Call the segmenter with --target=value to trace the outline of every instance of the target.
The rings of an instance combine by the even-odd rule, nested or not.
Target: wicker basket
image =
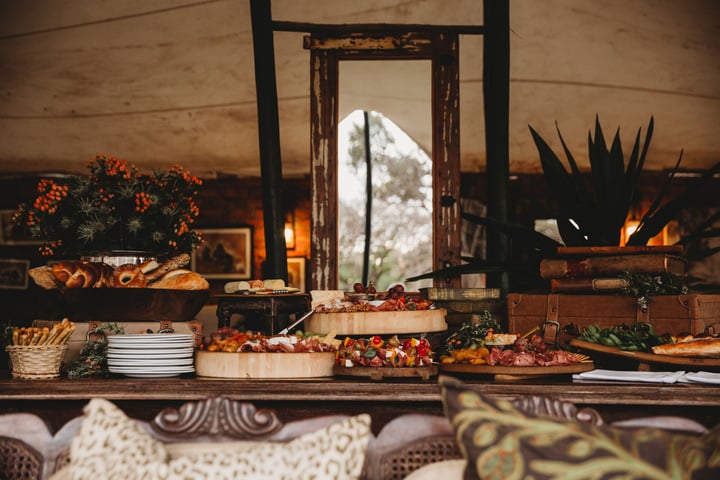
[[[7,346],[6,349],[9,355],[12,368],[12,376],[16,378],[33,379],[46,379],[59,378],[60,374],[60,369],[63,358],[68,348],[67,344],[61,345],[31,346]]]

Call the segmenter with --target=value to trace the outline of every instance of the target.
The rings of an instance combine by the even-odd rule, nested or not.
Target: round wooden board
[[[368,377],[374,380],[381,380],[384,378],[412,378],[419,377],[424,380],[428,380],[432,376],[438,375],[438,366],[418,367],[399,367],[395,368],[391,367],[344,367],[337,365],[333,369],[334,375],[341,376]]]
[[[240,352],[234,353],[197,351],[195,357],[195,370],[197,376],[223,378],[262,379],[282,378],[284,379],[303,378],[332,377],[335,358],[335,352],[289,353],[268,353]]]
[[[440,364],[440,370],[444,372],[465,373],[492,375],[531,376],[539,376],[580,373],[594,369],[594,364],[591,360],[577,363],[565,365],[547,366],[533,366],[523,367],[492,365],[475,365],[458,363],[452,364]]]
[[[720,367],[720,358],[682,357],[678,356],[660,355],[652,353],[629,351],[625,351],[618,348],[575,339],[573,339],[568,343],[575,347],[587,351],[622,357],[629,358],[642,363],[650,363],[674,365],[689,367]]]
[[[445,318],[447,313],[446,309],[428,309],[430,310],[371,312],[314,313],[309,319],[305,320],[305,330],[311,332],[318,332],[325,333],[334,332],[339,335],[387,335],[417,333],[442,332],[448,328]]]

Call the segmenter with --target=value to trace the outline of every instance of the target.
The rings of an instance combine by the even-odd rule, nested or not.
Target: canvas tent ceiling
[[[182,164],[198,175],[259,176],[257,117],[249,0],[128,0],[121,2],[105,0],[0,0],[0,173],[64,171],[83,171],[83,163],[98,151],[124,158],[144,169]],[[556,121],[579,161],[584,162],[587,134],[597,114],[609,135],[619,127],[626,146],[653,115],[656,128],[648,167],[658,170],[672,166],[683,148],[685,168],[702,169],[720,159],[720,4],[715,0],[510,0],[511,47],[510,96],[510,168],[512,173],[539,172],[537,154],[528,131],[529,123],[559,149],[555,128]],[[379,23],[483,25],[481,0],[272,0],[273,20],[322,24]],[[283,175],[290,176],[309,174],[309,53],[302,48],[302,33],[276,32],[274,37]],[[483,171],[486,165],[482,88],[482,36],[461,36],[461,150],[463,171]],[[387,85],[381,95],[356,94],[359,102],[390,117],[426,148],[430,142],[419,126],[430,122],[427,114],[416,108],[428,99],[424,90],[413,88],[412,76],[401,79],[368,69],[343,88],[351,95],[355,85]]]

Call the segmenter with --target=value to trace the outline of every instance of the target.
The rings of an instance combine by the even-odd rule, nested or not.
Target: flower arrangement
[[[21,203],[12,220],[32,237],[44,241],[39,252],[44,256],[62,255],[67,256],[114,250],[148,251],[159,255],[190,251],[202,241],[200,235],[191,228],[200,212],[194,200],[202,181],[177,165],[169,171],[155,171],[149,175],[140,174],[134,165],[128,165],[125,160],[99,154],[86,164],[90,173],[86,176],[70,176],[60,181],[42,178],[37,185],[38,195],[32,203]]]

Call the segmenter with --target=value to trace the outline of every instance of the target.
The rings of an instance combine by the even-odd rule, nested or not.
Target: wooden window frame
[[[304,37],[304,47],[310,50],[311,118],[311,188],[312,192],[311,231],[311,289],[332,290],[338,288],[338,150],[339,61],[344,60],[431,60],[433,220],[433,271],[460,263],[461,246],[460,231],[459,67],[459,36],[457,31],[435,29],[431,31],[392,30],[368,33],[330,32],[316,32]],[[460,287],[460,277],[434,278],[434,286]]]

